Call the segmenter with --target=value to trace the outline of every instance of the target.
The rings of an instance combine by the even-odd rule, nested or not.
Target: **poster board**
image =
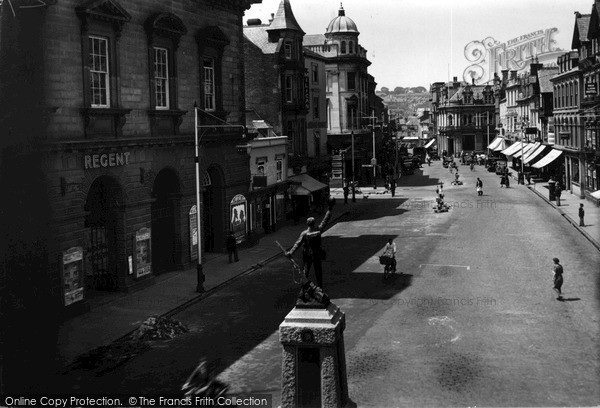
[[[135,277],[138,278],[150,274],[152,270],[151,267],[151,232],[150,228],[142,228],[135,232],[134,241],[134,245],[133,245],[135,253],[134,260],[134,265]]]
[[[236,238],[236,240],[239,244],[244,238],[247,230],[247,201],[244,195],[236,195],[232,200],[230,204],[230,230]]]
[[[61,274],[63,286],[64,298],[65,307],[69,305],[84,299],[84,290],[83,251],[82,247],[72,247],[62,253],[61,262]]]
[[[198,214],[196,205],[193,205],[189,212],[189,220],[190,242],[190,260],[198,260],[198,227],[197,220]]]

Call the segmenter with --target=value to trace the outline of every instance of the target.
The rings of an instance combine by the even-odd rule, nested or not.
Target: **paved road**
[[[600,404],[600,354],[597,346],[599,313],[599,252],[560,215],[523,186],[501,190],[498,177],[478,167],[474,173],[461,166],[463,186],[450,186],[452,175],[437,162],[420,173],[401,180],[396,198],[376,195],[353,204],[364,209],[352,219],[335,225],[324,234],[329,256],[326,267],[325,289],[348,316],[345,335],[350,397],[360,406],[587,406]],[[268,392],[279,403],[281,347],[278,341],[278,326],[294,303],[297,290],[284,259],[278,259],[173,317],[190,325],[191,333],[160,344],[112,372],[96,379],[74,371],[64,381],[75,389],[105,393],[166,393],[176,391],[202,355],[220,359],[220,377],[229,382],[236,392]],[[378,257],[388,237],[394,238],[399,248],[398,265],[403,274],[383,282]],[[564,302],[557,301],[551,287],[551,257],[558,256],[565,268]],[[434,214],[430,208],[437,182],[444,181],[446,200],[453,206],[449,213]],[[477,198],[474,185],[475,175],[483,178],[485,195]]]

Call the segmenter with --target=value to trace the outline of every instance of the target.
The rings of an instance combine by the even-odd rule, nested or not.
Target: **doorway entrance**
[[[86,212],[85,225],[89,234],[88,245],[86,249],[89,261],[85,284],[87,289],[101,291],[118,291],[117,264],[117,240],[118,220],[121,216],[119,205],[121,190],[117,182],[109,176],[101,176],[95,180],[89,190],[84,208]]]
[[[178,177],[173,170],[166,168],[158,173],[155,179],[152,192],[153,202],[151,206],[151,214],[152,268],[155,273],[162,273],[176,269],[179,254],[181,249],[177,242],[177,210],[180,196],[179,193],[180,190]]]

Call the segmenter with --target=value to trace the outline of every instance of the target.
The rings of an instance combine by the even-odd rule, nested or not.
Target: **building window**
[[[265,168],[267,160],[267,158],[265,157],[261,157],[256,159],[257,169],[257,175],[260,176],[264,176],[265,174]]]
[[[109,68],[108,40],[101,37],[89,36],[89,59],[90,75],[91,107],[110,107],[109,80],[110,73]]]
[[[283,180],[283,159],[278,157],[276,159],[276,181],[279,182]]]
[[[313,118],[315,119],[319,119],[320,117],[320,113],[319,98],[320,97],[316,96],[314,97],[313,98]]]
[[[343,41],[341,43],[341,54],[346,54],[346,43],[347,42]]]
[[[319,157],[321,155],[320,136],[320,132],[318,131],[313,131],[314,137],[314,153],[315,157]]]
[[[284,44],[284,48],[285,56],[286,59],[291,60],[292,58],[292,42],[288,41],[287,40]]]
[[[353,41],[349,41],[349,53],[352,54],[354,49],[354,45]]]
[[[223,57],[226,48],[230,42],[227,36],[216,26],[209,26],[198,31],[196,35],[196,40],[199,48],[198,52],[200,64],[200,82],[201,86],[200,91],[204,110],[213,111],[212,115],[218,116],[221,120],[225,120],[226,113],[223,108],[223,85],[222,81]],[[207,124],[211,123],[215,120],[206,115],[202,115],[202,123]]]
[[[80,22],[81,38],[81,52],[83,71],[83,109],[80,111],[84,119],[84,131],[86,137],[120,137],[127,119],[127,115],[132,109],[120,109],[120,90],[118,86],[119,48],[119,40],[124,25],[131,20],[131,16],[121,7],[105,7],[105,2],[96,2],[88,1],[74,8]]]
[[[295,139],[293,122],[288,120],[287,125],[287,130],[288,142],[290,149],[290,153],[292,154],[297,153],[297,151],[295,147],[296,140]]]
[[[293,102],[293,79],[292,75],[286,75],[285,78],[285,100],[288,104]]]
[[[326,91],[330,93],[333,86],[333,76],[331,73],[327,72],[326,75]]]
[[[354,72],[348,72],[347,75],[347,89],[350,90],[355,90],[356,88],[356,73]]]
[[[168,63],[169,57],[167,49],[155,47],[154,50],[154,67],[155,91],[156,109],[169,109],[169,68]]]
[[[319,83],[319,79],[318,66],[317,64],[311,64],[312,80],[312,82],[316,84]]]
[[[214,58],[206,57],[203,60],[203,75],[204,105],[204,109],[208,111],[216,111],[216,103],[215,98],[216,94],[215,89],[215,62]]]

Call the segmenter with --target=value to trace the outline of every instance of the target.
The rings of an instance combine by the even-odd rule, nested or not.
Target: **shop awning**
[[[517,142],[500,152],[503,154],[507,156],[512,156],[516,151],[521,149],[521,146],[522,142]]]
[[[431,140],[423,147],[428,148],[432,146],[432,145],[436,143],[436,139],[433,139]]]
[[[293,185],[291,188],[291,195],[309,195],[317,191],[328,188],[327,185],[313,178],[307,174],[302,174],[289,177],[288,176],[288,180],[295,182],[300,182],[300,184]]]
[[[505,149],[506,147],[506,142],[504,138],[501,138],[500,143],[494,148],[491,150],[497,151],[501,151]]]
[[[563,153],[561,150],[553,149],[553,150],[540,160],[532,165],[533,168],[539,168],[537,169],[544,167],[549,164],[556,159]]]
[[[542,158],[552,149],[550,146],[544,145],[540,145],[537,149],[530,151],[531,153],[527,155],[523,161],[523,164],[528,164],[533,163]]]
[[[492,150],[496,150],[496,146],[497,147],[501,144],[504,139],[500,137],[496,137],[487,147],[487,148]]]
[[[528,153],[539,146],[539,143],[533,143],[528,144],[525,144],[523,147],[523,151],[519,150],[513,154],[513,157],[516,158],[520,158],[522,153],[526,158]]]

